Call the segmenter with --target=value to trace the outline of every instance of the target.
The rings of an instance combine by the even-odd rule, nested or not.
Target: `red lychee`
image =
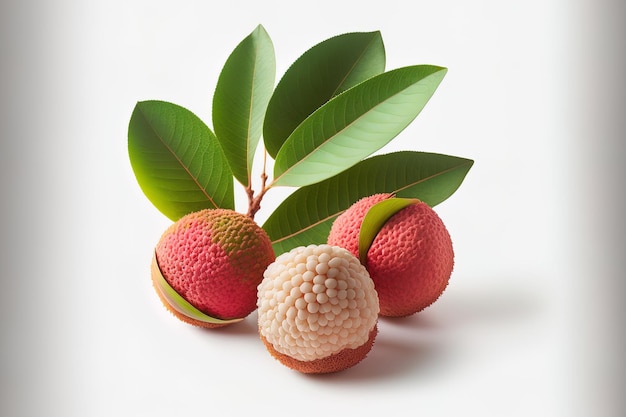
[[[226,209],[206,209],[186,215],[170,226],[163,234],[156,246],[152,277],[158,294],[165,305],[175,316],[188,323],[204,327],[222,327],[223,323],[210,323],[197,320],[183,313],[171,303],[158,287],[156,281],[159,272],[174,291],[199,311],[211,317],[223,320],[243,318],[256,309],[257,287],[263,278],[263,273],[268,265],[276,258],[269,238],[263,229],[248,216]]]
[[[400,317],[411,315],[422,310],[436,301],[447,287],[454,266],[454,253],[451,238],[443,222],[433,209],[423,201],[410,205],[393,215],[379,231],[368,250],[365,265],[375,285],[379,298],[381,316]],[[391,197],[391,194],[376,194],[359,200],[336,219],[331,228],[328,239],[328,244],[344,247],[358,257],[359,233],[362,221],[369,209],[377,203]]]

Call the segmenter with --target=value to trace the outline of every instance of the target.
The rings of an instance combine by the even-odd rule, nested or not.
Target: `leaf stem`
[[[255,196],[252,187],[251,180],[246,188],[246,192],[248,196],[248,202],[249,202],[247,215],[253,219],[256,213],[260,210],[261,206],[261,201],[267,191],[271,186],[267,186],[267,182],[268,176],[266,172],[267,153],[264,149],[263,158],[263,168],[261,174],[261,189],[258,195]]]

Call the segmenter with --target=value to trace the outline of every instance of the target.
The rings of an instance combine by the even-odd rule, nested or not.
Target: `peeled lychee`
[[[369,274],[356,257],[345,249],[328,245],[310,245],[306,247],[298,247],[277,257],[265,272],[263,281],[258,287],[258,322],[260,337],[271,355],[288,367],[304,373],[328,373],[340,371],[355,365],[363,359],[371,349],[377,333],[377,321],[379,309],[377,294]]]
[[[454,266],[454,255],[451,238],[443,222],[432,208],[422,201],[410,205],[393,215],[379,231],[368,250],[365,265],[375,285],[379,297],[381,316],[400,317],[411,315],[422,310],[436,301],[447,287]],[[391,194],[377,194],[358,201],[336,219],[331,228],[328,239],[328,244],[343,247],[358,257],[359,233],[362,221],[369,209],[377,203],[391,197]]]
[[[228,209],[206,209],[186,215],[174,223],[164,232],[155,249],[155,266],[152,276],[158,294],[166,307],[182,321],[202,327],[222,327],[225,323],[214,323],[198,320],[184,313],[167,298],[157,284],[159,272],[172,289],[186,301],[202,313],[211,317],[223,320],[243,318],[256,309],[257,287],[263,278],[263,273],[268,265],[276,258],[269,238],[263,229],[254,222],[250,217]]]

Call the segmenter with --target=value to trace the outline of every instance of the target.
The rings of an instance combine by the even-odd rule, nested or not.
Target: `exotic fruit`
[[[311,245],[306,247],[298,247],[277,257],[264,273],[264,279],[258,287],[258,324],[261,339],[272,356],[288,367],[304,373],[327,373],[340,371],[353,366],[362,360],[370,351],[377,333],[377,319],[379,311],[379,303],[374,285],[367,271],[355,257],[345,249],[328,245]]]
[[[447,286],[453,269],[454,255],[451,238],[444,224],[432,208],[423,202],[417,201],[394,214],[384,224],[374,239],[367,253],[365,265],[374,283],[379,296],[381,316],[396,317],[408,316],[422,310],[437,300]],[[328,244],[344,247],[357,257],[359,252],[359,232],[362,221],[369,209],[377,203],[392,197],[390,194],[377,194],[358,201],[336,219],[331,228],[328,239]]]
[[[152,278],[155,289],[166,307],[181,320],[194,325],[211,328],[220,327],[244,318],[256,308],[256,290],[263,277],[264,270],[275,258],[269,237],[250,217],[228,209],[207,209],[188,214],[178,220],[165,231],[156,247],[152,268]]]

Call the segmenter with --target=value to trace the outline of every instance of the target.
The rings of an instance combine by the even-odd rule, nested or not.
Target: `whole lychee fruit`
[[[417,202],[406,207],[395,214],[385,223],[374,239],[368,251],[365,264],[378,292],[381,312],[380,316],[399,317],[411,315],[422,310],[436,301],[447,287],[454,266],[454,254],[451,238],[443,222],[434,210],[424,202]],[[328,244],[344,247],[357,257],[359,252],[358,246],[361,223],[368,210],[377,203],[391,197],[391,194],[378,194],[360,199],[336,219],[331,228],[328,239]]]
[[[298,247],[277,257],[265,272],[263,281],[258,287],[258,321],[260,337],[270,354],[286,366],[303,373],[328,373],[340,371],[353,366],[363,359],[371,349],[377,333],[377,322],[379,307],[376,291],[367,271],[361,264],[358,259],[345,249],[328,245],[310,245],[305,247]]]
[[[178,220],[165,231],[156,246],[152,272],[152,279],[158,294],[166,307],[181,320],[194,325],[211,328],[225,325],[218,321],[244,318],[256,309],[257,287],[263,278],[263,273],[268,265],[276,258],[269,238],[263,229],[250,217],[228,209],[207,209],[188,214]],[[169,298],[157,282],[161,275],[174,291],[194,308],[206,315],[219,320],[215,323],[199,320],[192,315],[186,313]]]

